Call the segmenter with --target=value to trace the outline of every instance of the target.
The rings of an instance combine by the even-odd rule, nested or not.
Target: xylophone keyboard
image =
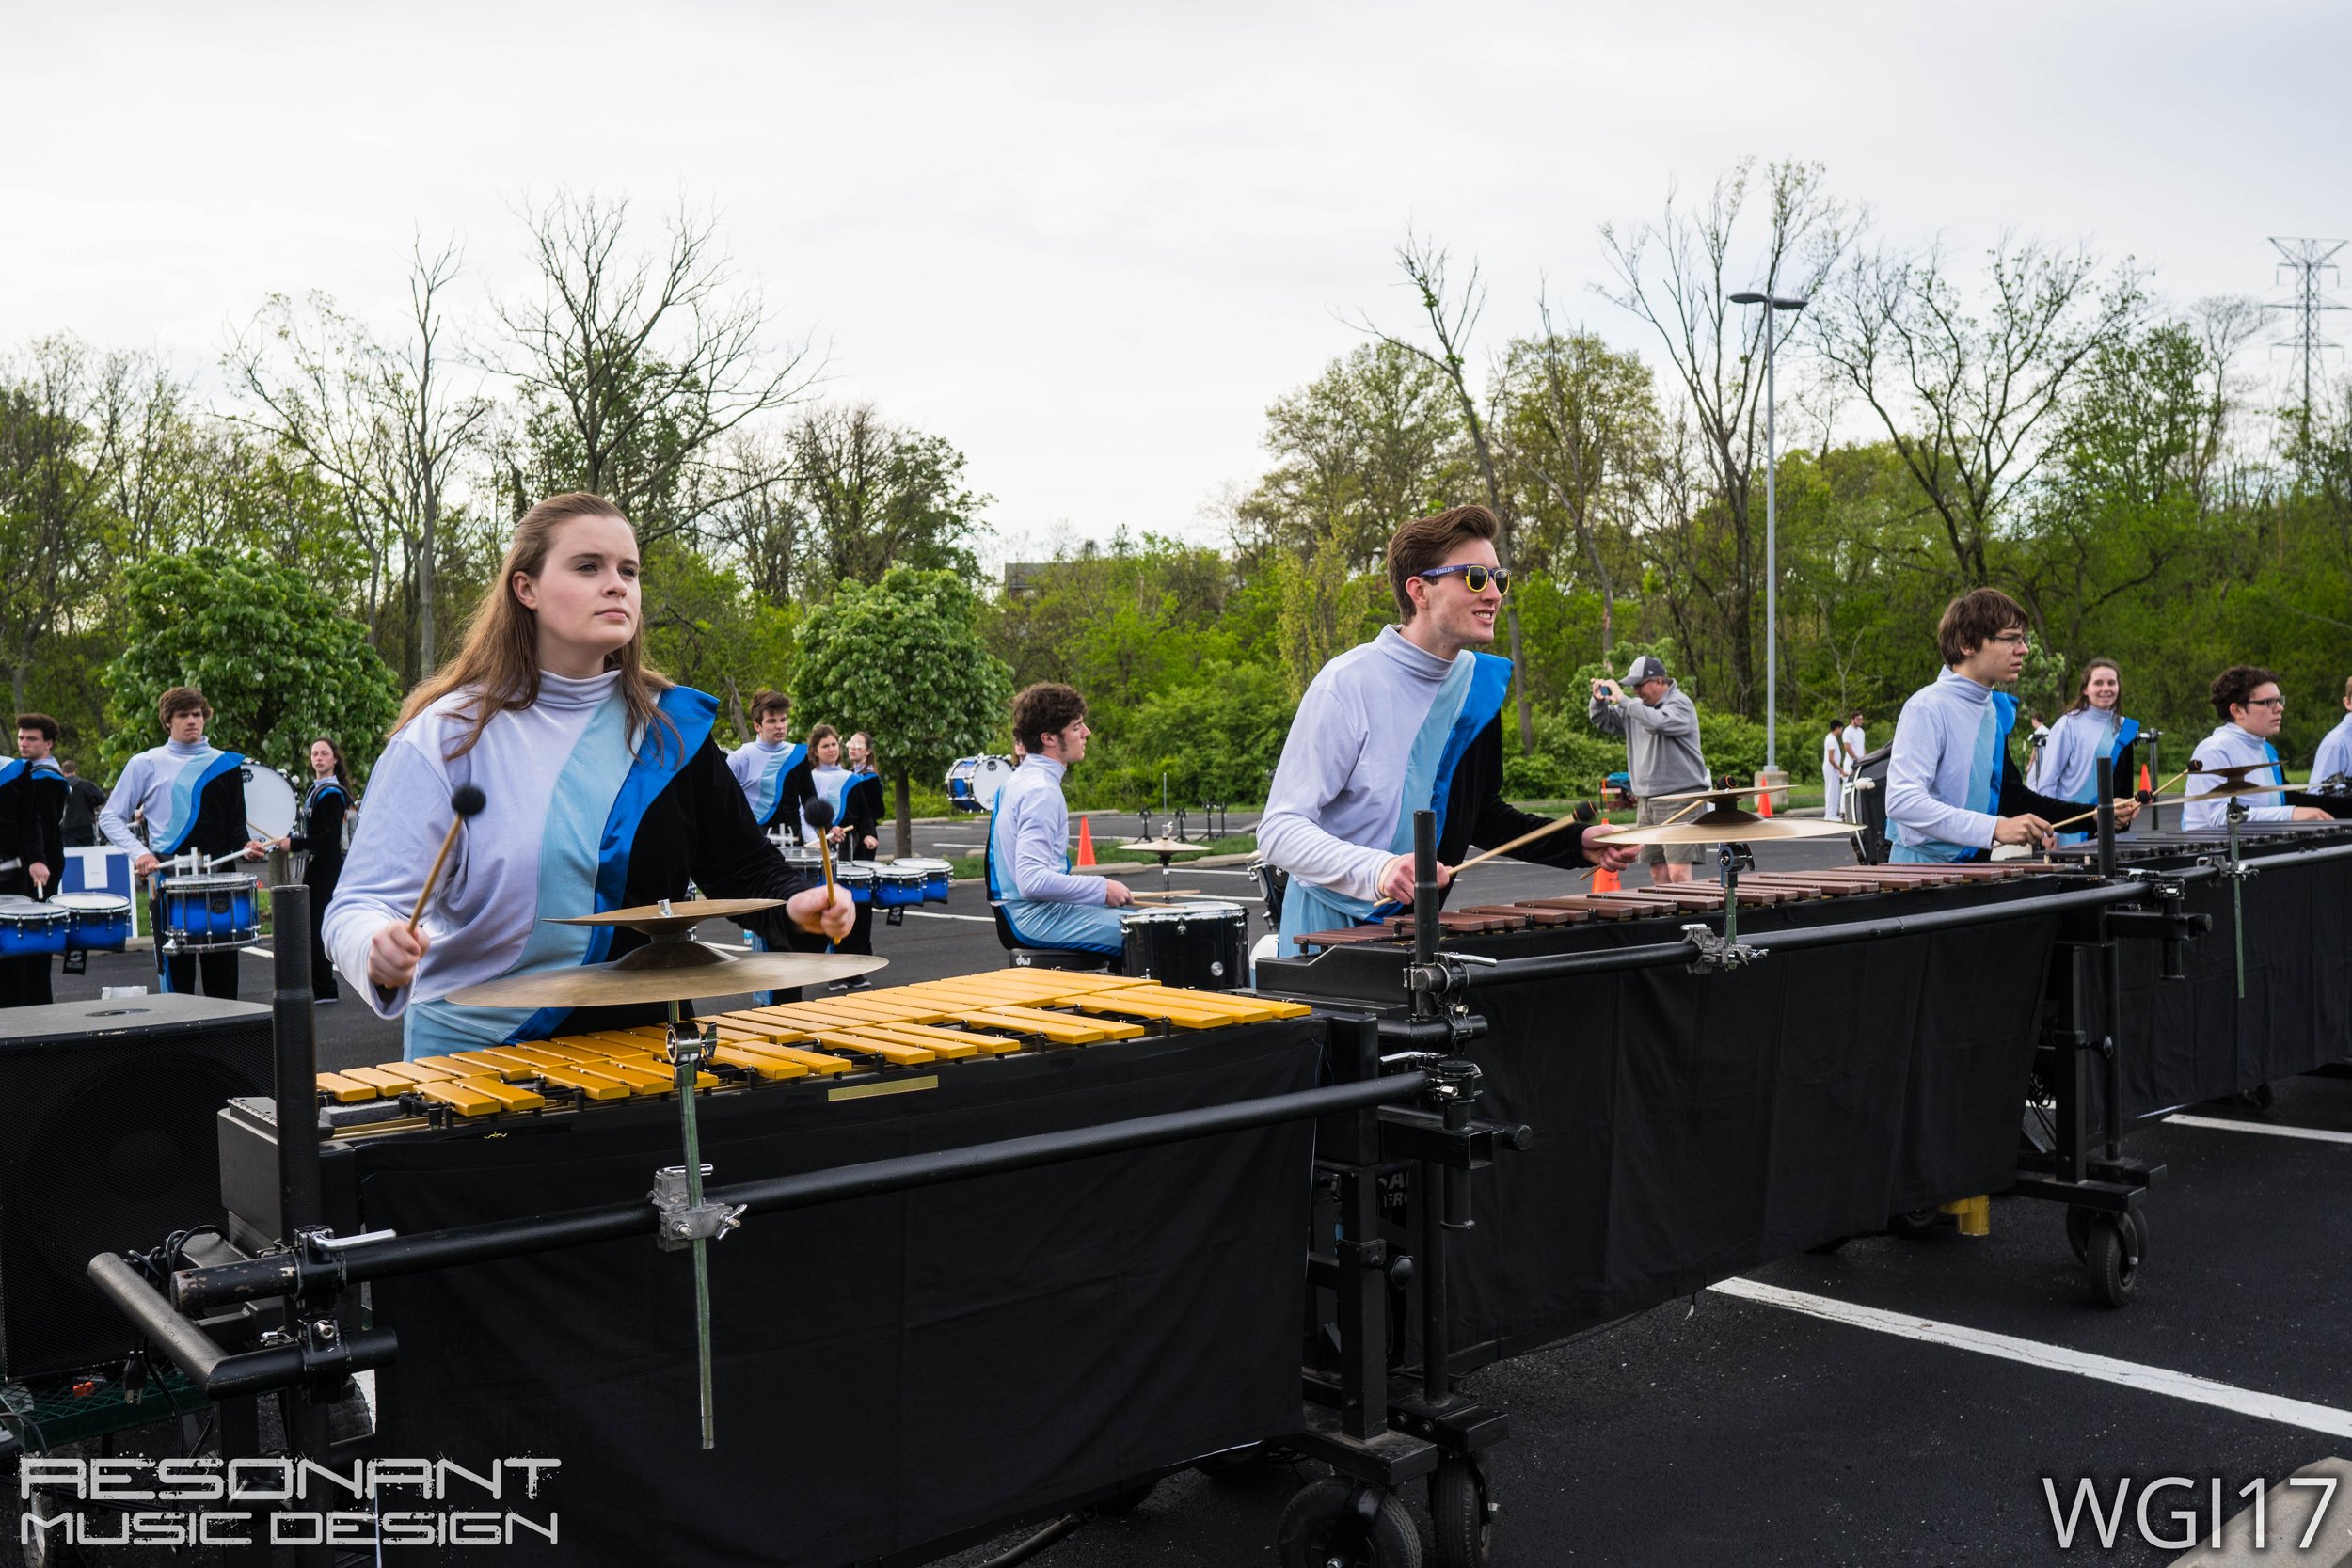
[[[835,1101],[937,1087],[940,1072],[1181,1032],[1205,1031],[1306,1015],[1308,1006],[1248,995],[1181,990],[1126,977],[1081,973],[1011,969],[701,1017],[717,1042],[697,1080],[697,1091],[724,1094],[776,1088]],[[375,1132],[401,1126],[578,1110],[675,1094],[676,1077],[666,1054],[667,1030],[649,1028],[576,1035],[318,1074],[317,1089],[325,1119],[339,1132]]]

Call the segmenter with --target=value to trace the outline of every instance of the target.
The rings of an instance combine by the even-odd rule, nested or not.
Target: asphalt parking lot
[[[2132,1151],[2171,1168],[2150,1200],[2153,1242],[2137,1300],[2122,1311],[2093,1306],[2054,1206],[1996,1197],[1991,1237],[1858,1238],[1832,1256],[1792,1258],[1545,1352],[1486,1369],[1469,1387],[1511,1413],[1513,1438],[1491,1454],[1501,1564],[1854,1564],[2164,1563],[2183,1549],[2143,1540],[2137,1508],[2144,1482],[2177,1476],[2195,1484],[2157,1495],[2147,1514],[2159,1539],[2179,1535],[2174,1511],[2198,1510],[2206,1530],[2217,1477],[2228,1514],[2245,1506],[2239,1488],[2352,1449],[2352,1343],[2344,1306],[2352,1267],[2342,1207],[2352,1147],[2352,1083],[2303,1078],[2282,1084],[2269,1111],[2212,1104],[2140,1126]],[[1275,1521],[1305,1472],[1272,1463],[1238,1478],[1172,1475],[1132,1514],[1095,1521],[1037,1560],[1097,1568],[1273,1563]],[[882,984],[969,973],[1002,961],[978,888],[959,885],[949,902],[877,930]],[[323,1066],[359,1065],[398,1055],[397,1029],[349,1000],[319,1014]],[[2089,1479],[2106,1506],[2123,1482],[2129,1505],[2110,1550],[2087,1517],[2062,1550],[2046,1492],[2066,1507]],[[1482,900],[1563,892],[1564,873],[1505,862],[1480,873]],[[102,957],[60,999],[146,978],[143,957]],[[1242,868],[1193,867],[1174,880],[1258,907]],[[1842,848],[1766,847],[1768,865],[1835,864]],[[2337,1499],[2325,1528],[2352,1545],[2352,1497]],[[265,960],[246,958],[247,995],[266,996]],[[1016,1537],[946,1560],[973,1568]]]

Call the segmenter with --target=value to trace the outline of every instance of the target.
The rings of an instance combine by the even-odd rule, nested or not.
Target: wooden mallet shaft
[[[2100,807],[2094,805],[2090,809],[2075,816],[2049,825],[2050,831],[2055,832],[2095,816]],[[2161,796],[2163,790],[2171,786],[2186,777],[2188,770],[2185,769],[2151,793],[2152,796]]]
[[[477,786],[467,784],[454,791],[452,797],[453,819],[406,923],[407,930],[414,932],[443,872],[448,858],[464,823],[483,809],[485,797]]]

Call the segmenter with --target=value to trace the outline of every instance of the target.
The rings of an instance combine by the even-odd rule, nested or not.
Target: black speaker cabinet
[[[221,1223],[215,1115],[230,1098],[272,1092],[271,1012],[264,1006],[188,995],[163,994],[0,1010],[0,1377],[19,1379],[98,1364],[128,1354],[133,1337],[129,1323],[87,1283],[87,1261],[98,1251],[150,1250],[182,1228]]]

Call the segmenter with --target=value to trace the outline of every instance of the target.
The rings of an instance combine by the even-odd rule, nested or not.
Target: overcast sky
[[[630,197],[649,222],[681,195],[717,209],[729,249],[784,329],[829,346],[831,396],[866,400],[958,445],[1009,541],[1104,535],[1119,525],[1196,534],[1219,486],[1255,478],[1264,405],[1361,341],[1342,312],[1409,325],[1391,255],[1409,222],[1482,264],[1492,289],[1482,341],[1534,328],[1534,293],[1548,278],[1556,312],[1649,353],[1640,328],[1588,290],[1605,277],[1597,228],[1654,218],[1672,182],[1697,195],[1739,157],[1818,159],[1882,238],[1978,250],[2006,229],[2137,258],[2172,300],[2232,293],[2279,298],[2268,235],[2352,236],[2342,107],[2352,7],[2291,4],[1652,4],[843,5],[64,6],[0,0],[0,93],[12,125],[0,183],[0,348],[60,329],[210,374],[229,330],[273,291],[322,290],[390,327],[411,231],[460,237],[468,253],[461,310],[524,281],[516,206],[562,186]]]

